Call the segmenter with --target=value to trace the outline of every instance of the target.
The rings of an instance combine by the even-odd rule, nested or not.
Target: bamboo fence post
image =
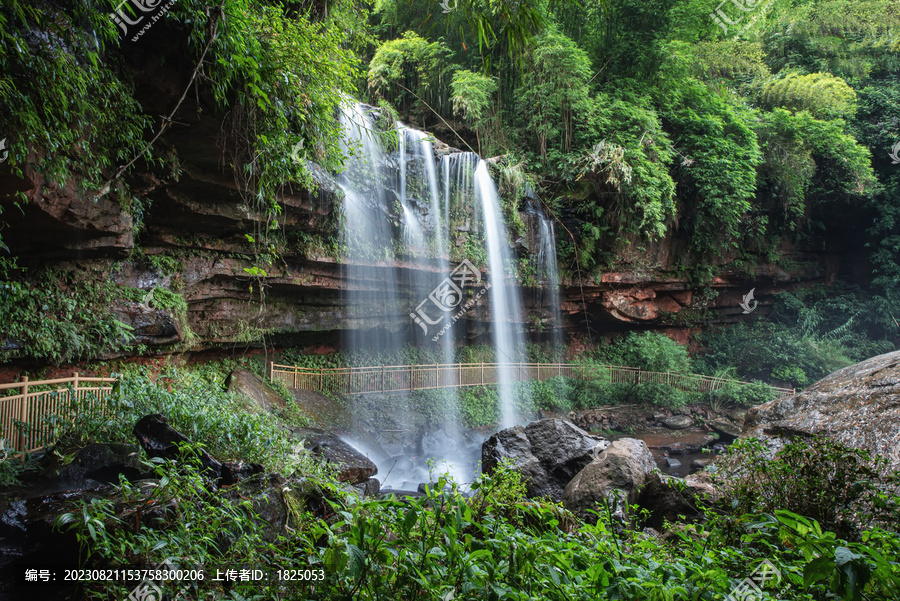
[[[79,372],[74,372],[73,376],[73,380],[72,405],[73,409],[79,406],[81,401],[81,396],[79,393],[80,383]]]
[[[384,364],[382,364],[381,369],[381,387],[380,392],[384,393],[385,391],[385,368]]]
[[[20,411],[20,421],[23,422],[20,432],[20,442],[21,450],[23,453],[23,463],[24,461],[24,454],[27,449],[26,448],[25,428],[24,424],[27,423],[28,417],[27,405],[28,399],[27,397],[28,393],[28,382],[29,380],[27,376],[23,376],[21,380],[22,384],[21,391],[22,397]]]
[[[72,406],[76,411],[78,407],[80,407],[82,398],[79,392],[80,384],[80,378],[78,372],[74,372],[73,379],[73,391]]]
[[[484,362],[481,362],[481,373],[480,377],[481,385],[484,385]]]

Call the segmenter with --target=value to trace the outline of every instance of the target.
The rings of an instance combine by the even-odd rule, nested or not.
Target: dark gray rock
[[[44,467],[43,475],[50,476],[49,480],[34,483],[31,488],[45,494],[56,492],[83,490],[97,490],[106,486],[118,484],[120,475],[124,475],[130,482],[140,479],[143,475],[138,457],[138,447],[134,445],[92,443],[79,450],[72,461],[65,465],[60,465],[53,459],[54,455],[47,455],[50,463]]]
[[[380,492],[380,481],[375,478],[368,478],[365,482],[354,485],[354,488],[364,497],[369,497],[378,496]]]
[[[664,417],[661,421],[662,424],[668,428],[678,430],[690,427],[694,422],[693,418],[687,415],[676,415],[672,416]]]
[[[170,425],[165,417],[160,414],[150,414],[140,419],[132,430],[142,447],[149,457],[159,457],[169,460],[175,460],[183,458],[179,445],[193,445],[192,441]],[[219,462],[204,450],[195,448],[191,452],[198,458],[204,475],[218,486],[232,485],[249,476],[263,472],[262,465],[239,461],[235,462]]]
[[[345,442],[337,436],[316,428],[294,428],[290,430],[294,438],[302,442],[303,446],[308,450],[325,461],[337,467],[339,481],[354,484],[363,483],[377,473],[377,467],[370,459]]]
[[[741,437],[741,428],[737,425],[727,420],[720,419],[709,420],[708,424],[712,429],[730,439]]]
[[[528,497],[547,497],[558,502],[567,483],[610,443],[606,439],[590,435],[570,422],[558,419],[550,418],[532,422],[527,427],[516,426],[502,430],[489,438],[482,446],[482,468],[485,473],[491,473],[501,461],[508,461],[512,469],[522,474]]]
[[[685,521],[697,521],[703,517],[702,506],[704,502],[713,502],[719,498],[717,491],[709,484],[705,478],[692,475],[683,479],[674,477],[658,472],[654,472],[648,476],[645,484],[641,490],[637,500],[639,506],[650,511],[645,525],[661,530],[666,522],[673,523]]]
[[[615,507],[615,513],[623,518],[628,504],[636,503],[641,487],[647,482],[647,478],[657,469],[655,461],[649,449],[643,441],[635,439],[625,438],[614,442],[571,480],[565,488],[562,498],[563,505],[578,516],[587,519],[589,510],[595,510],[603,503],[609,503]]]
[[[270,542],[276,540],[279,535],[284,535],[288,527],[294,529],[304,526],[303,521],[308,512],[320,517],[324,515],[327,505],[324,493],[317,483],[304,477],[292,477],[287,479],[277,473],[254,475],[243,480],[235,486],[224,491],[222,496],[234,500],[249,500],[258,523],[263,525],[263,538]]]

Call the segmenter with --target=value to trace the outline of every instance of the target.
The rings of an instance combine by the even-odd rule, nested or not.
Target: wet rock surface
[[[610,443],[604,438],[590,435],[570,422],[561,419],[549,418],[530,423],[526,426],[516,426],[502,430],[489,438],[482,446],[482,470],[488,474],[503,460],[511,461],[512,469],[522,474],[528,497],[546,496],[555,501],[561,500],[563,491],[569,481],[594,459]]]
[[[737,423],[724,419],[713,419],[708,422],[708,425],[715,431],[728,440],[733,440],[741,436],[741,428]]]
[[[565,488],[562,498],[563,504],[570,512],[589,520],[588,510],[596,510],[603,502],[609,502],[620,519],[624,519],[624,515],[628,505],[637,501],[640,491],[652,473],[658,469],[648,447],[642,440],[624,438],[614,442],[573,478]]]
[[[32,493],[47,494],[77,490],[99,490],[109,485],[118,485],[120,474],[132,482],[147,476],[139,463],[137,445],[92,443],[79,450],[70,463],[63,464],[57,456],[48,454],[44,457],[41,476],[36,479],[29,488]]]
[[[704,471],[689,475],[684,478],[676,478],[656,471],[649,475],[637,499],[638,505],[650,512],[645,525],[661,531],[666,523],[693,522],[703,518],[702,506],[715,503],[721,500],[722,494],[712,482],[710,473]]]
[[[286,407],[286,401],[281,395],[265,383],[258,375],[241,368],[236,368],[227,377],[225,384],[229,391],[239,394],[251,400],[261,409],[271,411]]]
[[[677,430],[684,429],[690,427],[694,422],[693,418],[687,415],[675,415],[662,418],[661,421],[664,426],[670,429]]]
[[[796,435],[821,435],[846,446],[860,449],[886,457],[889,470],[900,470],[900,350],[875,357],[837,371],[790,397],[773,401],[752,409],[747,414],[743,431],[745,435],[757,437],[778,437],[789,438]]]
[[[377,467],[374,462],[337,436],[320,429],[310,428],[291,428],[292,436],[304,445],[303,446],[315,455],[336,466],[338,470],[338,480],[352,484],[364,483],[378,472]]]
[[[179,459],[182,455],[178,445],[193,445],[192,441],[170,425],[165,417],[160,414],[152,414],[142,417],[133,428],[133,432],[149,457],[160,457],[164,459]],[[207,452],[201,449],[194,449],[190,451],[196,455],[203,469],[204,475],[219,486],[226,486],[234,484],[246,477],[263,472],[263,467],[258,464],[235,461],[221,462],[215,459]]]

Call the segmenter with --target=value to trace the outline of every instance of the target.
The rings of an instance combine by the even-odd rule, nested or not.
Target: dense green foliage
[[[807,243],[848,230],[869,228],[884,275],[879,281],[886,293],[893,294],[899,257],[884,222],[871,219],[876,213],[892,220],[897,198],[881,191],[898,177],[887,169],[886,151],[900,136],[896,118],[896,66],[900,64],[897,7],[886,1],[802,0],[760,4],[736,26],[724,32],[709,15],[711,8],[698,1],[620,0],[598,3],[529,0],[515,4],[517,19],[508,19],[506,3],[459,0],[458,9],[438,13],[425,3],[382,0],[372,14],[379,43],[370,64],[369,85],[375,97],[391,100],[414,121],[444,132],[455,113],[464,119],[451,135],[467,138],[487,155],[508,155],[532,175],[546,201],[581,218],[577,258],[583,267],[595,269],[613,264],[616,251],[636,240],[678,235],[690,239],[690,253],[683,262],[697,280],[707,280],[715,271],[712,259],[724,252],[731,260],[775,260],[780,242],[787,237]],[[403,73],[404,89],[387,90],[382,73],[402,61],[412,61],[427,78]],[[865,207],[848,219],[834,218],[852,206]],[[389,59],[413,39],[416,47]],[[498,27],[511,35],[496,35]],[[482,19],[490,13],[492,26]]]
[[[313,465],[305,455],[296,455],[294,449],[296,444],[279,425],[279,421],[298,422],[298,414],[287,409],[277,415],[254,409],[247,399],[227,392],[223,386],[224,377],[215,369],[193,370],[170,368],[154,371],[142,368],[128,371],[120,375],[120,382],[109,402],[110,410],[104,418],[82,410],[79,415],[82,419],[71,424],[61,424],[62,448],[76,448],[88,442],[134,442],[131,429],[138,419],[150,413],[159,413],[165,416],[171,425],[205,448],[215,457],[265,463],[271,470],[289,474],[302,464],[306,469]]]
[[[157,477],[155,487],[122,481],[113,498],[76,501],[57,521],[57,528],[73,530],[81,543],[84,567],[157,567],[165,558],[174,557],[182,569],[265,569],[270,579],[225,585],[212,579],[164,583],[165,592],[173,596],[182,590],[190,597],[285,599],[584,599],[715,600],[731,593],[766,560],[780,576],[763,582],[757,598],[811,601],[894,598],[900,591],[897,559],[900,547],[893,520],[868,522],[866,532],[831,530],[858,509],[859,491],[873,491],[872,486],[854,487],[851,482],[868,475],[857,453],[834,447],[814,447],[828,452],[836,467],[831,473],[816,469],[818,453],[806,444],[787,448],[720,505],[708,508],[705,520],[687,527],[676,525],[664,540],[635,528],[624,528],[602,504],[584,523],[559,506],[540,499],[526,499],[519,475],[503,468],[477,478],[470,496],[463,496],[455,484],[436,473],[425,497],[360,499],[322,474],[286,482],[282,495],[289,510],[287,529],[274,529],[261,517],[270,502],[250,483],[212,493],[199,470],[190,460],[146,462],[145,467]],[[202,417],[195,439],[224,456],[250,448],[270,435],[271,417],[250,419],[246,426],[223,422],[217,435],[207,428],[230,402],[214,383],[183,373],[169,373],[172,391],[158,390],[137,375],[126,380],[132,404],[177,412],[180,405],[195,407],[197,397],[213,405]],[[95,416],[83,417],[90,436],[103,431],[102,439],[121,440],[131,435],[128,420],[101,423]],[[119,582],[85,583],[87,598],[124,598],[132,587]],[[285,583],[274,576],[278,570],[324,570],[324,579]],[[285,455],[274,446],[267,465],[278,464]],[[804,466],[799,480],[776,476]],[[801,512],[825,509],[821,523]],[[858,513],[852,519],[867,519],[867,513]],[[882,503],[896,502],[882,494]]]
[[[306,9],[250,0],[220,3],[207,0],[174,3],[152,30],[153,35],[165,30],[178,46],[171,54],[161,52],[158,60],[186,59],[196,66],[205,91],[211,92],[216,108],[229,113],[222,134],[223,161],[233,173],[240,192],[257,217],[251,243],[256,264],[250,274],[260,278],[277,256],[275,241],[283,193],[292,181],[314,190],[316,185],[309,162],[291,160],[292,147],[303,142],[301,156],[331,170],[343,164],[336,111],[355,84],[359,60],[352,49],[365,42],[365,9],[351,2],[330,4],[326,10]],[[177,179],[180,168],[174,155],[158,158],[159,150],[149,143],[174,124],[166,119],[156,128],[132,96],[134,73],[126,66],[126,48],[132,41],[118,36],[118,28],[109,17],[115,6],[113,2],[42,3],[39,8],[18,0],[0,6],[0,91],[6,102],[0,108],[0,131],[9,136],[11,167],[20,178],[30,168],[43,178],[46,186],[64,187],[73,179],[78,189],[93,196],[114,192],[139,227],[148,201],[134,197],[125,178],[135,169],[156,170],[159,177]],[[172,111],[185,108],[173,100]],[[183,62],[171,68],[183,71]]]
[[[88,270],[69,271],[49,268],[32,272],[29,278],[0,279],[0,315],[4,316],[0,328],[0,359],[28,357],[55,364],[82,359],[94,359],[119,349],[126,345],[132,337],[130,326],[122,323],[110,309],[114,300],[122,297],[123,291],[101,274]]]
[[[741,379],[753,378],[769,382],[779,382],[801,388],[816,381],[833,371],[869,357],[894,350],[895,345],[888,336],[893,332],[892,311],[883,298],[852,286],[822,286],[779,295],[773,311],[768,319],[709,331],[700,336],[703,352],[694,363],[698,372],[712,374],[724,370]]]
[[[897,500],[886,492],[879,474],[885,466],[884,458],[874,460],[867,452],[847,448],[823,438],[796,439],[777,452],[777,460],[773,461],[773,451],[760,441],[751,438],[740,440],[730,447],[725,458],[717,463],[717,467],[726,473],[735,472],[742,474],[739,479],[724,478],[722,485],[736,510],[748,513],[773,513],[780,509],[793,511],[818,521],[822,527],[848,539],[859,539],[864,531],[877,524],[895,529],[900,525]],[[899,491],[895,475],[892,488]]]

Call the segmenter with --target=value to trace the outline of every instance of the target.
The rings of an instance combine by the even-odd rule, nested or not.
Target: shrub
[[[873,461],[866,451],[848,448],[827,439],[817,437],[809,439],[796,438],[777,451],[756,439],[743,439],[731,446],[721,461],[720,472],[726,475],[720,479],[733,511],[740,513],[771,513],[782,508],[813,519],[844,538],[857,538],[863,530],[877,524],[897,529],[900,525],[900,512],[896,511],[900,499],[896,482],[882,482],[877,469],[880,461]],[[893,496],[883,491],[893,489]]]
[[[730,382],[721,388],[710,393],[710,402],[718,406],[723,406],[727,404],[731,404],[739,406],[748,407],[765,403],[775,399],[775,393],[772,387],[762,382],[752,382],[748,384],[739,384]]]
[[[616,340],[609,345],[598,350],[598,358],[607,364],[637,367],[647,371],[664,372],[682,372],[687,373],[691,371],[691,363],[686,346],[679,343],[662,334],[655,332],[645,332],[639,333],[633,332]]]
[[[574,398],[576,383],[572,378],[555,376],[543,381],[535,380],[531,382],[531,392],[533,401],[537,408],[545,410],[556,410],[566,412],[570,411],[575,407]]]
[[[241,397],[227,392],[219,384],[211,384],[203,378],[205,374],[166,368],[153,380],[145,367],[124,373],[113,393],[107,400],[109,410],[104,417],[93,411],[86,411],[83,405],[73,406],[74,421],[64,426],[58,451],[70,450],[91,442],[115,442],[134,443],[133,426],[143,415],[159,413],[165,416],[171,425],[208,450],[216,459],[239,459],[263,464],[269,470],[291,473],[304,458],[293,453],[294,443],[274,415],[256,409]]]
[[[499,394],[496,387],[473,387],[460,389],[459,399],[461,415],[466,426],[474,428],[496,424],[500,420]]]

